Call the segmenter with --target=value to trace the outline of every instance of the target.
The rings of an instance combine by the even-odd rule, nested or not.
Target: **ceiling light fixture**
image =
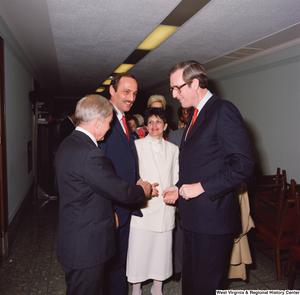
[[[146,50],[152,50],[155,48],[172,34],[179,28],[176,26],[163,25],[159,25],[137,48],[137,49]]]
[[[100,88],[96,89],[95,93],[96,91],[96,93],[100,93],[104,91],[105,89],[105,87],[98,87]]]
[[[116,73],[122,73],[126,72],[131,69],[134,65],[135,64],[122,64],[113,72]]]
[[[102,84],[103,85],[110,85],[111,83],[111,79],[109,79],[105,80]]]
[[[210,0],[181,0],[179,5],[176,6],[176,7],[154,31],[137,47],[125,61],[127,67],[123,68],[121,66],[114,72],[116,73],[125,72],[132,68],[137,62],[146,56],[149,52],[155,48],[171,35],[183,24],[195,14],[203,8]],[[104,84],[107,80],[103,84]]]

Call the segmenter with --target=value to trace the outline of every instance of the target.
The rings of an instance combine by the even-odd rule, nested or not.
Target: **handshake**
[[[158,183],[156,183],[150,184],[149,182],[145,181],[144,182],[141,178],[137,181],[136,185],[139,185],[143,187],[145,194],[146,198],[150,198],[158,195],[158,189],[157,191],[156,186],[158,186]]]
[[[144,181],[140,178],[137,182],[137,183],[135,184],[140,185],[144,188],[146,198],[150,198],[156,196],[158,196],[158,191],[156,188],[158,185],[158,183],[149,184],[151,183],[148,183],[150,182]],[[164,201],[167,204],[175,204],[178,198],[178,191],[177,187],[174,186],[163,191]]]

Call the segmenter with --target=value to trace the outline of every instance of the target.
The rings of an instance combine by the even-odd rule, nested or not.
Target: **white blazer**
[[[144,217],[132,216],[131,223],[131,227],[146,230],[158,232],[165,232],[173,229],[175,224],[175,206],[165,204],[163,200],[162,191],[167,188],[176,184],[179,176],[179,164],[178,160],[179,150],[177,146],[167,141],[162,140],[162,151],[163,153],[161,162],[157,166],[152,150],[149,135],[146,137],[135,141],[138,157],[139,171],[140,177],[145,181],[152,183],[158,182],[159,184],[157,187],[159,193],[158,197],[153,197],[144,204],[141,208]]]

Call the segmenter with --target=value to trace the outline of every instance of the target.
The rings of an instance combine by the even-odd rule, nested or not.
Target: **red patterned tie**
[[[195,108],[193,114],[193,118],[191,124],[187,133],[186,137],[186,139],[188,135],[197,117],[198,110],[199,109]]]
[[[125,129],[126,136],[127,136],[129,142],[129,137],[130,139],[129,134],[128,126],[127,125],[125,116],[123,114],[122,119],[123,125]]]

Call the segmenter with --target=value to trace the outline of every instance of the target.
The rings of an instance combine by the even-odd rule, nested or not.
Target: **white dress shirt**
[[[98,147],[98,146],[97,142],[95,138],[91,133],[86,130],[82,128],[77,126],[75,129],[76,130],[77,130],[84,133],[88,136],[90,137],[97,147]]]

